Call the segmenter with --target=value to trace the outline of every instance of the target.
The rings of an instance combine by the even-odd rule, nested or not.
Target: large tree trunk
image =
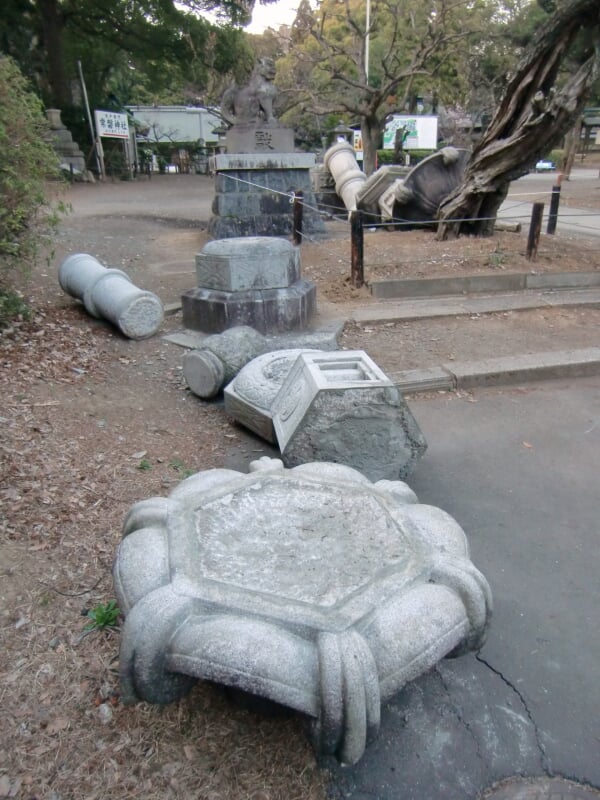
[[[487,130],[474,150],[462,184],[440,206],[437,239],[444,239],[456,236],[461,232],[484,236],[492,234],[497,211],[507,193],[509,182],[519,177],[557,145],[582,110],[585,99],[598,67],[598,48],[559,92],[553,90],[556,76],[564,55],[583,25],[600,30],[600,8],[597,0],[574,0],[557,11],[541,30],[519,65]]]
[[[379,119],[367,116],[364,116],[361,121],[361,132],[363,148],[363,169],[367,176],[371,175],[376,169],[377,153],[381,135],[381,123]]]
[[[48,73],[47,77],[49,102],[58,108],[62,109],[71,104],[72,100],[64,60],[63,36],[64,28],[64,20],[57,0],[37,0],[37,6],[41,22],[44,48],[47,56]]]

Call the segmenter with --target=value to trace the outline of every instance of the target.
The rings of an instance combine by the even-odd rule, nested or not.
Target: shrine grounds
[[[31,321],[17,323],[0,337],[1,430],[0,663],[3,721],[0,731],[0,795],[38,800],[155,799],[323,800],[327,798],[418,800],[475,800],[489,785],[513,775],[560,775],[600,788],[598,581],[598,475],[600,471],[600,377],[591,377],[459,392],[432,392],[407,398],[430,446],[409,482],[421,499],[451,512],[468,534],[474,563],[488,577],[496,602],[488,641],[480,653],[444,662],[403,691],[383,709],[380,736],[357,766],[346,770],[329,761],[317,763],[296,717],[262,718],[233,704],[221,688],[204,683],[175,706],[121,706],[118,691],[118,631],[84,633],[87,611],[113,598],[110,569],[125,513],[136,500],[167,493],[190,471],[226,466],[245,470],[250,460],[273,452],[226,417],[220,402],[204,403],[187,391],[181,375],[182,350],[159,335],[142,342],[127,341],[105,323],[92,319],[57,286],[57,266],[68,253],[87,252],[129,273],[136,284],[156,292],[164,303],[176,305],[181,293],[194,285],[194,255],[205,242],[213,185],[205,176],[168,175],[128,182],[72,186],[67,196],[74,209],[64,223],[53,254],[38,265],[25,291],[36,309]],[[347,325],[340,346],[365,349],[390,376],[405,369],[512,354],[599,346],[599,308],[572,306],[376,325]],[[430,232],[368,232],[365,241],[366,278],[495,274],[533,269],[524,256],[527,222],[522,233],[500,233],[492,239],[437,243]],[[330,221],[327,239],[302,244],[303,275],[317,282],[320,319],[349,318],[354,309],[378,302],[349,284],[349,242],[346,221]],[[534,271],[600,271],[600,237],[560,230],[556,237],[543,237]],[[561,208],[600,211],[600,179],[575,175],[562,189]],[[528,176],[525,202],[546,198],[553,176]],[[182,326],[176,311],[165,318],[164,334]]]

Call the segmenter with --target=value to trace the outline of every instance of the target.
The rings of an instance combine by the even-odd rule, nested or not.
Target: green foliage
[[[31,315],[31,310],[24,300],[20,292],[9,290],[2,290],[0,287],[0,328],[5,327],[12,320],[19,317],[23,319],[29,319]]]
[[[142,458],[138,464],[137,467],[140,471],[149,471],[153,468],[151,464],[146,458]]]
[[[60,209],[56,203],[52,206],[47,197],[47,180],[59,178],[58,159],[48,140],[49,130],[39,100],[30,90],[26,80],[12,59],[0,55],[0,290],[2,297],[0,308],[0,321],[14,311],[23,313],[11,292],[17,276],[26,277],[42,246],[46,244],[51,228],[56,225]]]
[[[195,474],[195,471],[185,466],[184,462],[178,458],[174,458],[170,460],[169,465],[173,469],[184,478],[190,477],[191,475]]]
[[[114,628],[118,627],[118,619],[121,612],[115,600],[111,600],[104,604],[99,604],[93,608],[87,611],[87,616],[92,621],[85,626],[85,631],[98,630],[104,630],[108,628]]]
[[[497,241],[495,248],[489,255],[489,266],[492,268],[503,268],[504,263],[506,259],[506,252],[502,249],[499,241]]]
[[[246,20],[243,4],[232,0],[119,0],[6,0],[0,20],[0,40],[3,51],[12,54],[23,70],[37,85],[39,93],[47,105],[63,109],[80,101],[71,94],[79,82],[77,64],[81,61],[91,107],[119,110],[126,104],[215,102],[212,96],[214,76],[236,73],[252,57],[240,24]],[[219,23],[215,24],[197,12],[209,9],[219,12]]]

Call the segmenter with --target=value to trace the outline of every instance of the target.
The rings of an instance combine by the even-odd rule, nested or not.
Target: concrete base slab
[[[456,363],[443,367],[452,373],[456,388],[471,388],[475,386],[492,386],[519,383],[534,380],[544,380],[562,377],[584,377],[600,373],[600,348],[589,348],[589,349],[530,354],[484,360],[462,364]]]

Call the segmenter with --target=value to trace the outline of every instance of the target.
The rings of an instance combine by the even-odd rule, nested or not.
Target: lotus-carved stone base
[[[442,510],[419,503],[411,489],[401,481],[370,481],[353,468],[327,463],[309,463],[287,470],[278,459],[264,458],[252,463],[248,474],[226,469],[205,470],[185,480],[166,498],[152,498],[136,504],[128,514],[114,566],[115,593],[126,616],[120,658],[123,700],[164,704],[182,697],[198,678],[214,681],[295,709],[305,715],[317,751],[334,755],[343,763],[356,763],[379,728],[381,703],[448,654],[456,655],[481,646],[489,621],[491,599],[487,581],[469,560],[467,540],[460,526]]]

